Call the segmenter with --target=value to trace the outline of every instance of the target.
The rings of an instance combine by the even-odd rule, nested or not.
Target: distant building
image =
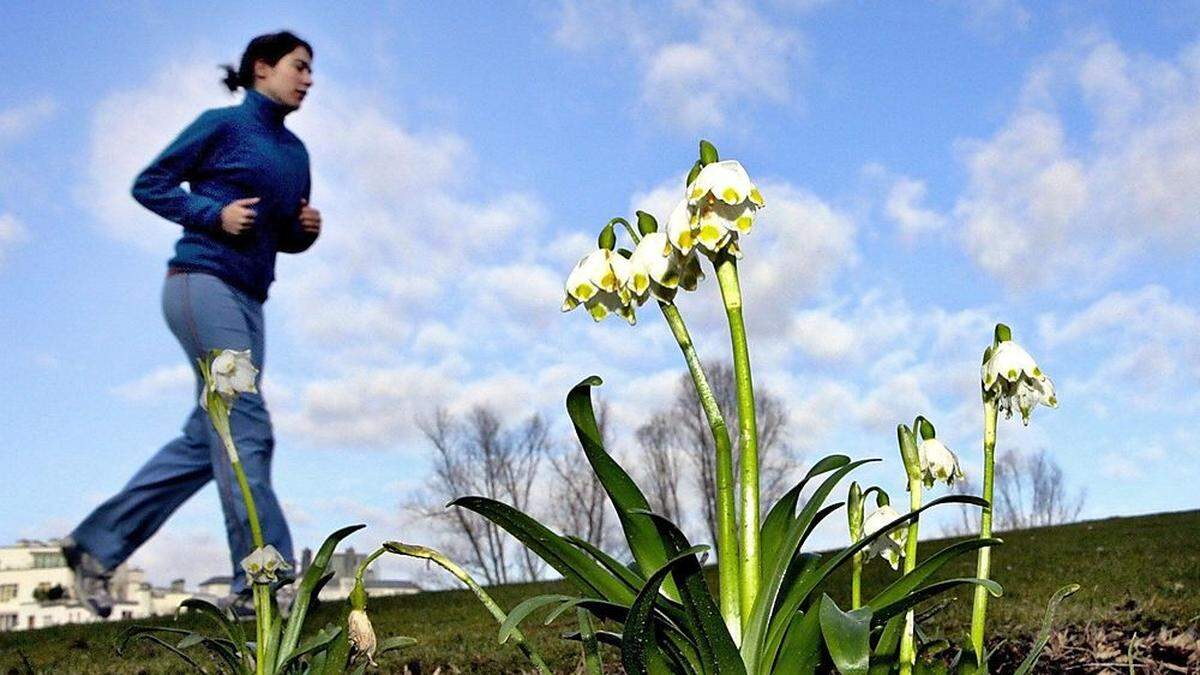
[[[13,546],[0,547],[0,631],[24,630],[70,623],[87,623],[104,620],[94,614],[74,597],[73,576],[62,555],[60,540],[20,540]],[[115,570],[111,583],[111,591],[115,601],[113,611],[108,620],[134,619],[163,614],[172,614],[183,600],[193,596],[184,590],[184,581],[177,578],[169,589],[155,589],[145,582],[142,570],[122,565]]]
[[[358,553],[352,547],[341,553],[334,553],[331,557],[328,569],[335,574],[319,593],[318,599],[322,601],[333,601],[347,599],[353,587],[355,574],[359,565],[366,559],[367,555]],[[363,575],[364,586],[371,597],[379,597],[420,593],[422,589],[411,581],[379,579],[375,569],[369,567]],[[301,556],[301,568],[297,577],[301,576],[311,566],[313,555],[311,549],[305,548]]]

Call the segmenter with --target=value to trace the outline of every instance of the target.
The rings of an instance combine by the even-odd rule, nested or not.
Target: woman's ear
[[[256,60],[254,66],[254,77],[256,81],[260,79],[266,79],[270,74],[272,67],[262,60]]]

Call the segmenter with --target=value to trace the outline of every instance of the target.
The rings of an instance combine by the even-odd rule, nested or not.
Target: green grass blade
[[[246,647],[247,640],[243,628],[228,615],[215,605],[199,598],[188,598],[181,602],[176,611],[176,619],[182,610],[194,611],[206,617],[226,634],[233,645],[237,658],[250,668],[251,656]]]
[[[393,636],[382,640],[378,644],[376,654],[379,655],[390,651],[394,651],[417,645],[420,642],[415,638],[404,636]]]
[[[653,621],[655,604],[664,581],[672,571],[672,567],[699,552],[703,551],[707,547],[694,547],[668,561],[651,575],[631,606],[624,625],[622,645],[622,662],[627,672],[633,675],[649,675],[651,671],[649,664],[651,651],[656,642],[656,631]]]
[[[363,523],[342,528],[329,535],[318,550],[310,566],[305,572],[297,589],[293,605],[276,657],[276,664],[287,659],[298,643],[308,609],[313,595],[313,591],[321,581],[331,558],[337,546],[345,537],[365,527]]]
[[[144,640],[163,647],[187,663],[197,671],[203,673],[208,672],[188,655],[169,642],[159,637],[155,633],[160,633],[176,634],[181,633],[192,634],[192,632],[178,629],[166,629],[159,627],[134,625],[125,630],[120,637],[117,647],[117,652],[120,656],[133,640]]]
[[[870,633],[872,614],[872,609],[868,606],[847,612],[842,611],[828,595],[823,595],[818,612],[821,631],[831,657],[839,672],[845,675],[867,675],[870,662]]]
[[[631,604],[636,596],[625,584],[583,552],[531,517],[503,503],[483,497],[472,496],[455,499],[450,505],[466,508],[487,518],[514,536],[539,557],[570,581],[583,593],[627,605]]]
[[[1026,675],[1031,672],[1037,662],[1049,639],[1053,623],[1053,617],[1058,607],[1066,598],[1080,590],[1080,584],[1070,584],[1057,590],[1049,601],[1038,637],[1032,650],[1021,663],[1014,675]]]
[[[599,377],[593,376],[583,380],[568,393],[566,407],[582,447],[588,460],[615,508],[631,553],[642,570],[660,569],[668,558],[667,548],[660,538],[657,529],[647,516],[639,512],[650,511],[649,503],[634,481],[605,450],[597,425],[591,399],[591,388],[603,383]],[[678,600],[677,590],[671,580],[667,579],[664,584],[667,595]]]
[[[813,477],[839,468],[849,463],[851,459],[844,455],[831,455],[821,459],[809,471],[805,477],[779,499],[772,507],[763,522],[761,533],[763,572],[764,576],[769,572],[768,561],[774,560],[780,545],[795,514],[796,506],[803,489]]]
[[[744,675],[746,671],[737,646],[730,634],[718,607],[706,582],[700,561],[693,555],[682,559],[672,567],[671,574],[680,593],[680,598],[687,616],[690,632],[696,643],[706,673]],[[677,558],[685,551],[694,549],[683,533],[667,518],[654,514],[649,514],[672,555]]]
[[[971,539],[948,546],[921,562],[913,571],[899,578],[871,599],[866,604],[873,607],[880,607],[895,602],[918,587],[933,574],[955,557],[981,548],[1003,544],[1002,540],[995,538]]]

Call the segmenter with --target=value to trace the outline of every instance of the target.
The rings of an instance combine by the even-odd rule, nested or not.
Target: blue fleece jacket
[[[298,218],[302,200],[310,198],[309,159],[303,143],[282,124],[289,109],[252,90],[248,90],[242,105],[208,110],[180,134],[136,179],[131,193],[139,203],[159,215],[183,226],[183,234],[175,246],[175,255],[167,264],[172,268],[211,274],[263,302],[273,279],[276,252],[297,253],[309,249],[316,237],[302,230]],[[220,212],[230,201],[258,196],[255,221],[249,232],[233,236],[222,230]]]

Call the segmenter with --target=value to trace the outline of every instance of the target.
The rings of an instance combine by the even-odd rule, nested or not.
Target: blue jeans
[[[71,533],[77,545],[109,569],[115,568],[151,537],[179,506],[211,480],[215,479],[223,509],[233,571],[233,591],[245,589],[245,575],[239,562],[254,549],[246,507],[226,453],[206,414],[197,404],[183,426],[183,435],[164,445],[133,477],[120,492],[102,504]],[[212,275],[196,273],[170,274],[165,281],[162,302],[167,324],[181,345],[197,379],[192,401],[198,401],[202,383],[196,360],[212,349],[250,349],[261,379],[264,358],[263,305]],[[237,399],[230,416],[231,429],[255,502],[265,542],[274,546],[286,560],[294,561],[292,541],[287,523],[271,484],[270,470],[274,444],[271,422],[263,398],[258,394],[243,394]]]

